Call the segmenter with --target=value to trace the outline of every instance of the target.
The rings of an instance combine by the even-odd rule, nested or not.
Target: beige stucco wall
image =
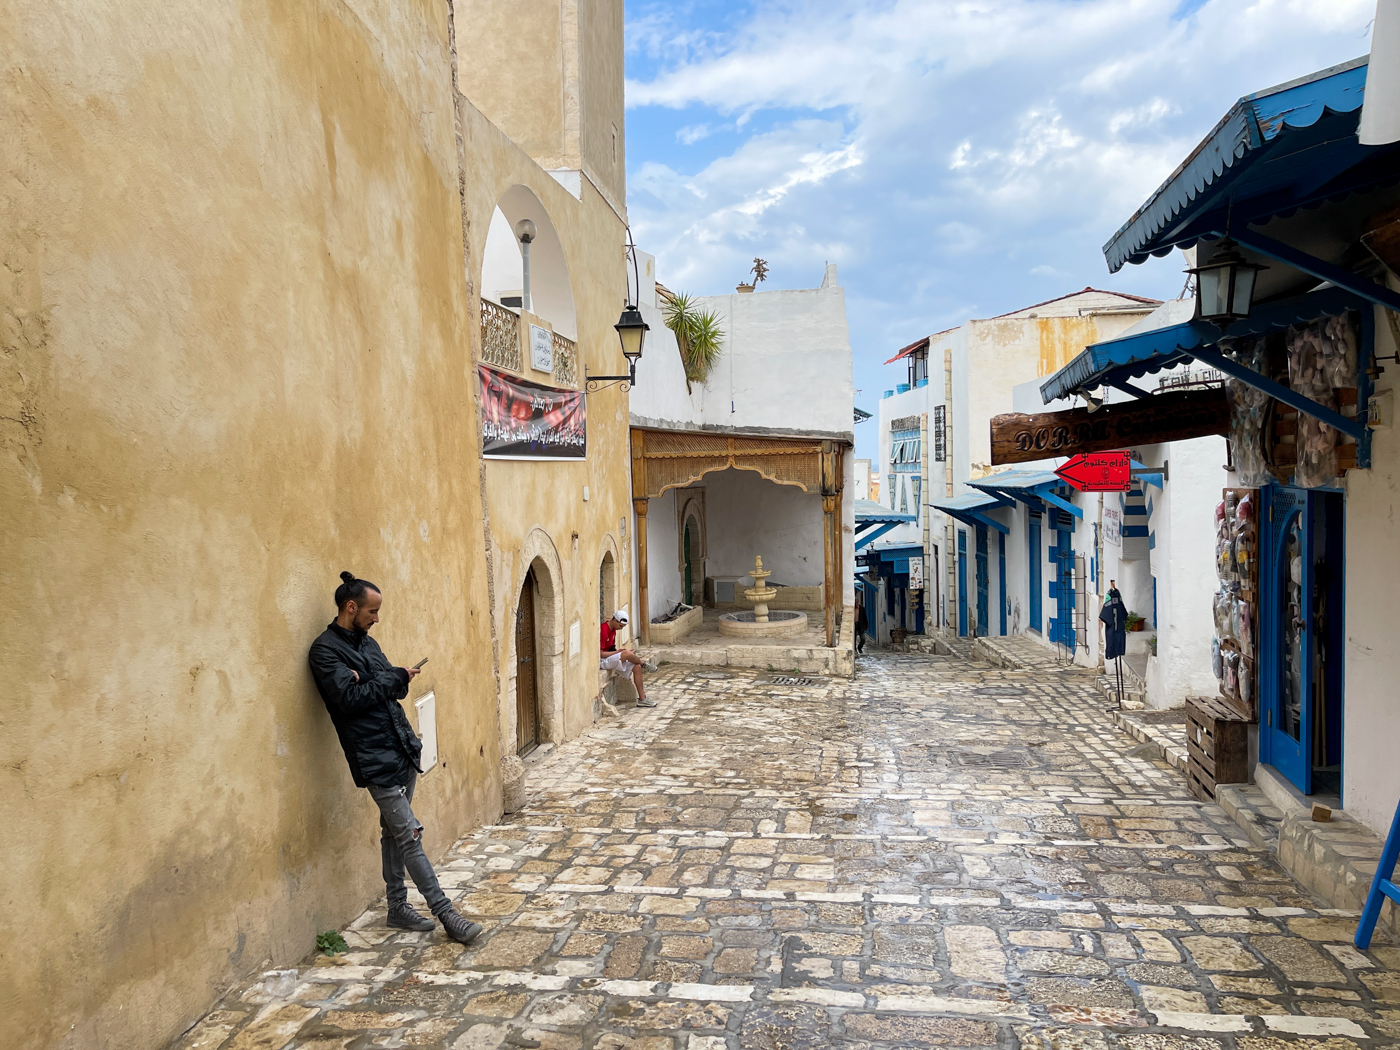
[[[0,573],[11,615],[0,648],[9,684],[3,704],[0,788],[8,823],[0,939],[0,1011],[9,1048],[158,1046],[205,1010],[225,983],[266,963],[285,964],[307,954],[316,932],[345,922],[380,891],[374,806],[354,787],[306,666],[305,647],[330,618],[336,571],[348,568],[380,583],[386,598],[378,638],[394,660],[431,659],[411,696],[435,689],[442,766],[426,776],[417,803],[433,853],[500,809],[494,683],[480,656],[490,648],[470,343],[475,317],[466,286],[445,3],[301,0],[168,5],[146,0],[2,0],[0,52],[24,57],[5,69],[0,128]]]
[[[631,517],[627,397],[615,384],[587,395],[588,448],[586,462],[487,461],[485,472],[494,586],[497,660],[501,670],[499,727],[506,754],[513,750],[515,738],[514,625],[522,582],[532,562],[545,580],[536,609],[543,739],[558,741],[574,737],[591,723],[598,686],[597,661],[599,564],[605,549],[630,549],[630,535],[622,535],[621,524]],[[459,100],[464,147],[474,177],[465,190],[471,245],[470,281],[479,286],[485,232],[500,196],[515,185],[525,186],[539,199],[555,228],[568,268],[577,325],[580,387],[585,369],[592,374],[619,375],[627,371],[615,330],[625,291],[623,222],[586,180],[577,200],[467,100]],[[624,556],[619,566],[618,594],[631,593]],[[579,649],[568,654],[569,628],[579,623]],[[527,369],[521,375],[540,383],[549,379]]]
[[[966,417],[970,423],[967,448],[972,478],[991,470],[989,421],[995,415],[1013,411],[1013,387],[1034,377],[1048,377],[1091,344],[1114,338],[1141,319],[1151,309],[1145,306],[1141,313],[1087,313],[1082,316],[1017,316],[969,321],[965,327],[967,334],[967,398]]]
[[[461,52],[472,60],[460,63],[459,86],[467,101],[545,170],[583,172],[599,194],[621,215],[625,215],[625,160],[623,92],[623,0],[456,0],[455,7]]]

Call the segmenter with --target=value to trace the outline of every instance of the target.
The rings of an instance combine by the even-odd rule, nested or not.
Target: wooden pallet
[[[1188,761],[1187,778],[1192,793],[1203,801],[1215,801],[1216,785],[1247,782],[1248,778],[1248,722],[1218,697],[1191,697],[1186,700]]]

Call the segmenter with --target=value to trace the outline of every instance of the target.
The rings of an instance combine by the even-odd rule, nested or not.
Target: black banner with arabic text
[[[547,387],[479,366],[478,371],[481,386],[483,455],[489,458],[543,460],[582,460],[586,458],[586,405],[584,392]]]

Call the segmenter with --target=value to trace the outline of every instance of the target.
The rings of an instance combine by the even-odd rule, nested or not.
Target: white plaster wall
[[[709,474],[705,478],[708,551],[706,573],[712,576],[745,576],[753,569],[755,554],[763,557],[764,568],[773,572],[768,585],[809,586],[824,582],[823,550],[823,517],[820,494],[802,492],[800,488],[772,483],[754,471],[730,469]],[[853,585],[849,599],[853,602]]]
[[[1400,647],[1396,643],[1396,595],[1400,593],[1400,532],[1396,524],[1400,511],[1400,433],[1392,426],[1373,429],[1372,469],[1349,471],[1346,481],[1345,514],[1346,553],[1345,580],[1346,592],[1343,757],[1343,805],[1347,812],[1384,836],[1400,799],[1400,764],[1395,761],[1397,729],[1400,725]],[[1393,355],[1397,348],[1383,310],[1377,308],[1375,353],[1379,356]],[[1382,391],[1393,390],[1399,370],[1389,363],[1376,386]],[[1400,283],[1391,278],[1391,289],[1400,290]]]
[[[1219,686],[1211,670],[1212,596],[1219,585],[1214,566],[1214,510],[1229,479],[1223,468],[1226,456],[1225,439],[1217,436],[1146,447],[1138,451],[1147,465],[1169,464],[1169,476],[1162,491],[1149,487],[1155,509],[1149,522],[1157,543],[1152,555],[1158,590],[1157,654],[1148,684],[1147,703],[1154,708],[1179,706],[1190,695],[1217,695]]]
[[[644,351],[630,405],[633,425],[692,429],[707,428],[829,436],[854,441],[854,394],[850,345],[843,290],[836,282],[835,266],[828,266],[821,288],[778,290],[698,298],[699,307],[716,312],[726,335],[724,352],[706,381],[688,394],[673,337],[664,328],[660,313],[643,305],[643,316],[652,327],[647,346],[658,336],[656,356]]]
[[[869,500],[869,484],[871,472],[871,461],[867,459],[858,459],[854,461],[853,476],[853,492],[856,499]]]
[[[675,489],[648,501],[648,618],[660,616],[682,599],[682,580],[676,558],[678,528]]]

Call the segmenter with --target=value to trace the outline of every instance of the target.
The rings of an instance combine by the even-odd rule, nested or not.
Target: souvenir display
[[[1289,385],[1295,391],[1328,408],[1339,410],[1338,390],[1356,387],[1358,380],[1358,339],[1349,313],[1289,327],[1286,334]],[[1296,462],[1293,469],[1294,482],[1301,487],[1314,487],[1331,484],[1339,471],[1337,430],[1305,413],[1299,413],[1295,438]]]
[[[1252,487],[1268,483],[1272,478],[1267,465],[1266,417],[1270,398],[1267,394],[1236,379],[1230,379],[1225,383],[1231,406],[1230,442],[1235,471],[1240,484]],[[1265,341],[1261,336],[1220,340],[1221,351],[1240,363],[1263,375],[1268,373],[1265,358]]]
[[[1221,693],[1230,707],[1246,718],[1254,719],[1254,648],[1257,599],[1257,489],[1226,489],[1216,512],[1216,562],[1219,587],[1213,598],[1212,611],[1215,634],[1212,644],[1212,670],[1219,681]]]

